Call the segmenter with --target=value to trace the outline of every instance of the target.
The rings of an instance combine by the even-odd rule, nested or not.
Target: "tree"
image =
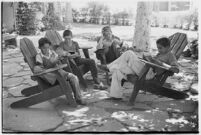
[[[47,13],[42,19],[42,21],[44,25],[46,30],[60,30],[65,29],[65,28],[59,18],[55,13],[54,11],[54,7],[53,3],[48,3],[48,8]]]
[[[118,12],[114,14],[113,13],[113,17],[115,20],[115,24],[125,25],[125,19],[128,19],[129,16],[133,16],[131,15],[125,10],[123,11]],[[120,21],[121,18],[122,21]]]
[[[35,16],[34,8],[32,8],[30,4],[23,2],[19,2],[17,10],[16,19],[16,24],[17,32],[21,35],[34,35],[36,31],[35,18],[36,14]]]
[[[93,2],[89,2],[87,7],[89,15],[90,16],[94,18],[95,18],[93,22],[93,23],[97,23],[100,17],[103,16],[103,15],[108,13],[109,11],[109,10],[108,6],[105,5],[99,2],[91,1]]]
[[[150,2],[138,2],[137,7],[137,11],[135,27],[135,31],[133,41],[133,46],[135,46],[137,50],[142,51],[149,51],[150,47],[150,22],[151,24],[150,20],[151,10]]]
[[[71,3],[70,2],[66,2],[66,10],[65,19],[66,17],[65,23],[69,25],[70,24],[73,22],[72,10]]]

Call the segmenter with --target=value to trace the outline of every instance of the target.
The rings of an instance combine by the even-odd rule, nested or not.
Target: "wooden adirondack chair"
[[[11,104],[11,107],[14,108],[22,108],[27,107],[46,101],[59,96],[64,95],[66,96],[67,100],[71,106],[76,107],[77,105],[73,96],[72,90],[69,84],[62,75],[58,71],[68,65],[65,64],[58,67],[49,69],[48,69],[39,74],[35,74],[33,73],[33,76],[31,76],[31,79],[38,82],[38,85],[28,88],[24,89],[22,92],[25,96],[29,96],[28,97],[21,100],[15,102]],[[20,40],[20,48],[22,53],[24,57],[25,62],[27,62],[32,72],[33,72],[34,67],[35,65],[35,57],[37,54],[37,52],[32,42],[32,41],[27,38],[24,38]],[[40,75],[42,75],[46,73],[51,73],[49,72],[53,72],[56,74],[57,82],[55,85],[52,85],[41,79]]]
[[[129,80],[130,78],[130,82],[134,83],[134,86],[133,91],[129,100],[129,104],[134,104],[134,102],[139,91],[139,90],[143,90],[148,91],[152,93],[158,94],[164,96],[177,99],[182,99],[187,97],[187,94],[174,90],[168,88],[164,86],[164,84],[168,76],[172,76],[174,73],[166,68],[162,67],[152,63],[141,60],[144,62],[145,62],[145,66],[142,71],[138,78],[139,79],[132,79],[132,75],[128,75]],[[186,46],[188,43],[186,34],[180,33],[176,33],[169,37],[169,38],[171,42],[171,50],[176,57],[178,59]],[[165,69],[166,71],[162,74],[153,78],[152,80],[145,80],[146,75],[149,70],[150,67],[156,67]]]
[[[86,66],[82,65],[78,66],[76,65],[73,59],[69,59],[70,66],[71,68],[67,70],[73,73],[78,76],[79,80],[84,87],[87,88],[87,84],[83,77],[83,75],[89,71],[89,70]],[[45,37],[49,39],[53,46],[58,45],[59,45],[62,40],[62,38],[58,32],[53,30],[48,30],[45,35]],[[86,58],[90,58],[88,50],[89,49],[93,48],[91,47],[85,46],[87,47],[80,47],[80,50],[81,48]]]

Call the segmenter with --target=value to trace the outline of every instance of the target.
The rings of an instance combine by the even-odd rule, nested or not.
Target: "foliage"
[[[35,11],[41,11],[42,9],[42,2],[31,2],[30,5]]]
[[[109,11],[109,10],[108,6],[103,4],[99,2],[91,1],[93,2],[89,2],[86,8],[81,10],[85,12],[85,13],[89,13],[87,14],[91,17],[91,21],[92,23],[96,23],[98,22],[98,18],[108,13]],[[87,12],[86,10],[87,8]]]
[[[98,17],[102,15],[106,12],[108,12],[108,6],[107,6],[103,4],[98,2],[92,1],[93,2],[89,2],[88,5],[89,13],[91,16]]]
[[[34,9],[30,6],[30,4],[23,2],[19,2],[17,10],[16,19],[17,28],[17,32],[21,35],[31,35],[35,34],[36,30],[35,19],[35,15],[36,17]]]
[[[92,1],[88,3],[86,7],[82,8],[81,9],[80,11],[74,10],[73,11],[73,16],[74,22],[96,23],[108,24],[118,24],[129,25],[129,21],[128,18],[132,18],[133,16],[133,14],[131,10],[130,11],[126,11],[126,10],[118,12],[114,14],[111,13],[108,6],[103,4],[103,3]],[[112,22],[115,21],[116,21],[116,23]]]
[[[65,29],[65,28],[57,15],[55,14],[54,9],[53,3],[49,3],[48,8],[47,14],[42,18],[42,21],[45,27],[44,29],[49,30],[60,30]]]
[[[79,16],[79,11],[75,10],[77,9],[72,9],[73,22],[77,22],[76,18],[80,17]]]
[[[188,22],[190,24],[191,23],[198,24],[198,9],[194,9],[196,10],[193,10],[193,12],[189,12],[191,13],[185,15],[184,17],[184,21]]]

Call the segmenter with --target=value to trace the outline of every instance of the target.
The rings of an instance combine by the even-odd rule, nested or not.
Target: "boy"
[[[68,57],[73,58],[75,62],[78,66],[83,64],[87,66],[91,72],[93,79],[94,83],[95,83],[94,87],[97,88],[101,89],[105,89],[108,87],[106,87],[99,81],[98,77],[98,73],[96,65],[94,60],[93,59],[85,58],[81,58],[79,50],[79,46],[78,43],[72,40],[72,32],[69,30],[65,30],[63,34],[64,41],[61,42],[59,46],[65,51]]]
[[[128,47],[127,45],[122,42],[119,38],[113,35],[111,30],[110,26],[106,26],[102,28],[102,36],[98,39],[97,43],[96,52],[95,51],[97,59],[101,61],[101,64],[107,64],[112,62],[116,59],[121,55],[121,53],[120,49],[124,49]]]
[[[121,99],[123,94],[122,90],[121,81],[123,79],[127,79],[127,75],[130,74],[134,74],[138,76],[144,66],[144,63],[139,60],[137,56],[133,51],[129,50],[124,53],[117,59],[113,62],[107,66],[101,65],[99,65],[101,69],[106,70],[112,72],[112,80],[110,92],[110,96],[114,99]],[[155,63],[166,66],[167,64],[170,65],[169,69],[174,72],[178,74],[179,70],[176,58],[175,57],[171,52],[170,49],[170,42],[168,38],[164,37],[157,40],[156,42],[158,50],[158,54],[154,57],[149,57],[150,60]],[[154,75],[158,75],[164,72],[164,69],[154,68],[155,72],[152,71],[154,70],[149,70],[148,75],[147,73],[146,79],[150,79],[154,77]]]
[[[38,40],[39,45],[40,53],[39,52],[36,56],[36,62],[37,66],[34,67],[34,71],[35,73],[39,73],[40,72],[44,70],[42,69],[46,69],[53,68],[58,65],[61,64],[57,54],[52,50],[50,50],[50,48],[51,42],[46,38],[42,38]],[[69,73],[61,69],[60,71],[64,77],[65,77],[67,81],[69,81],[73,91],[75,99],[77,103],[78,104],[83,105],[87,104],[81,99],[81,94],[78,80],[76,76],[71,73]],[[53,73],[46,73],[46,74],[41,76],[42,78],[48,82],[53,85],[56,81],[56,75]]]

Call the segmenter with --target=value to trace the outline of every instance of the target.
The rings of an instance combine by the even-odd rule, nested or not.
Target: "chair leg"
[[[27,97],[31,95],[36,94],[41,92],[41,90],[38,85],[35,86],[26,88],[21,91],[22,95],[23,95]]]
[[[77,65],[71,61],[69,61],[70,63],[71,68],[73,73],[76,75],[78,76],[76,77],[78,77],[81,84],[84,88],[87,88],[88,87],[86,82],[83,77],[83,75],[80,70],[78,66],[77,68]]]
[[[82,49],[84,54],[86,58],[90,58],[88,49]]]
[[[138,94],[140,89],[140,85],[139,81],[136,81],[136,82],[133,89],[131,96],[128,103],[131,105],[134,105],[135,100]]]
[[[10,105],[12,109],[13,108],[25,108],[39,103],[49,100],[53,98],[55,98],[59,96],[63,95],[63,93],[59,85],[52,87],[43,91],[40,93],[34,95],[30,97],[20,100],[15,102]]]
[[[184,99],[188,97],[188,94],[185,93],[181,91],[179,91],[169,88],[163,86],[155,85],[157,84],[146,83],[148,84],[144,84],[146,85],[144,86],[147,91],[154,94],[164,96],[169,98],[178,99]]]
[[[106,80],[108,85],[110,85],[109,73],[107,71],[106,73]]]
[[[69,83],[67,82],[66,81],[65,77],[57,71],[57,75],[56,73],[57,77],[57,79],[59,82],[61,89],[62,93],[65,94],[66,97],[71,106],[76,107],[77,105],[77,104],[74,98],[72,90]]]

